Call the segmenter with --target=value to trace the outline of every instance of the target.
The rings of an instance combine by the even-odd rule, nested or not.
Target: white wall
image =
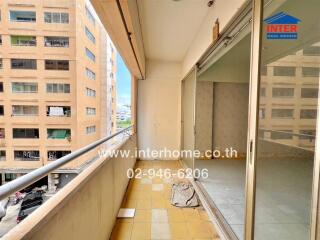
[[[170,150],[180,150],[180,145],[181,103],[181,64],[176,62],[167,62],[155,60],[147,60],[146,65],[147,72],[146,75],[146,80],[138,80],[138,87],[138,146],[139,150],[160,150],[166,148]],[[150,160],[153,158],[144,157],[140,158],[146,160]],[[160,160],[165,158],[156,158]]]
[[[185,76],[188,72],[199,59],[212,42],[212,29],[217,18],[219,18],[220,28],[220,33],[226,25],[237,11],[243,4],[247,0],[231,0],[225,1],[219,0],[215,1],[215,5],[209,11],[207,15],[193,41],[187,52],[187,53],[182,63],[182,76]]]

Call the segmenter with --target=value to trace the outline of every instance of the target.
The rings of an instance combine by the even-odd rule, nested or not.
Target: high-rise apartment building
[[[0,0],[1,17],[0,26],[0,148],[0,155],[1,184],[46,164],[113,132],[115,128],[115,118],[111,116],[115,109],[115,90],[116,50],[88,0],[48,0],[44,1],[34,0],[17,1],[13,0]],[[59,186],[76,174],[85,166],[86,162],[95,158],[97,152],[91,152],[84,157],[70,163],[49,177],[50,186]]]

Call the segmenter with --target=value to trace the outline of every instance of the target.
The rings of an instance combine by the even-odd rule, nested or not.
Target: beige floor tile
[[[184,208],[182,209],[184,214],[184,215],[187,220],[188,218],[188,221],[199,221],[201,220],[200,215],[197,209],[193,208]]]
[[[170,223],[171,237],[173,238],[190,239],[190,236],[187,225],[186,223],[182,222],[178,223],[177,222],[173,223]]]
[[[161,199],[153,199],[151,202],[151,204],[152,208],[157,209],[162,209],[166,208],[165,200]]]
[[[136,209],[151,209],[151,200],[149,200],[139,199],[138,201],[137,199]]]
[[[152,223],[167,223],[168,221],[168,214],[166,209],[152,209]]]
[[[171,240],[171,236],[170,227],[168,223],[156,223],[151,225],[151,239],[154,240]]]
[[[151,223],[134,223],[133,226],[132,231],[131,240],[144,240],[151,239]]]
[[[187,222],[187,224],[190,234],[192,237],[193,238],[211,238],[212,236],[211,230],[209,228],[207,224],[207,222],[201,221],[193,221],[191,222]]]
[[[201,220],[205,221],[209,221],[209,218],[207,213],[204,209],[200,209],[198,210]]]
[[[142,209],[137,209],[135,213],[135,216],[133,220],[135,223],[138,222],[151,222],[151,211],[149,208],[148,210]]]
[[[184,215],[182,209],[176,208],[174,209],[168,209],[168,216],[169,222],[185,222],[186,220]]]
[[[114,228],[111,236],[111,240],[130,240],[131,238],[132,229],[133,225],[132,223],[125,223],[117,222],[115,227]]]

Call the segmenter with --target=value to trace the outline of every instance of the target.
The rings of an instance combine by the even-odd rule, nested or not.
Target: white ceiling
[[[182,61],[187,52],[188,49],[199,29],[209,9],[207,6],[207,0],[182,0],[178,1],[168,0],[137,0],[138,2],[140,20],[142,28],[143,39],[146,56],[147,58],[152,59],[171,61]]]

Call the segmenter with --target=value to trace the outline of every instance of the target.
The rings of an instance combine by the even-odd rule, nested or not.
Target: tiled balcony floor
[[[182,181],[176,177],[170,179],[158,176],[151,179],[149,176],[144,176],[140,179],[132,179],[125,197],[122,207],[129,208],[136,208],[136,213],[134,218],[129,219],[118,219],[112,233],[111,240],[142,240],[146,239],[157,240],[173,239],[182,240],[197,239],[216,240],[220,239],[214,227],[208,218],[208,215],[202,207],[192,208],[178,208],[170,205],[171,187],[172,182]],[[172,174],[182,167],[178,161],[138,161],[135,168],[140,168],[145,172],[149,169],[155,169],[156,171],[160,169],[170,169]]]

